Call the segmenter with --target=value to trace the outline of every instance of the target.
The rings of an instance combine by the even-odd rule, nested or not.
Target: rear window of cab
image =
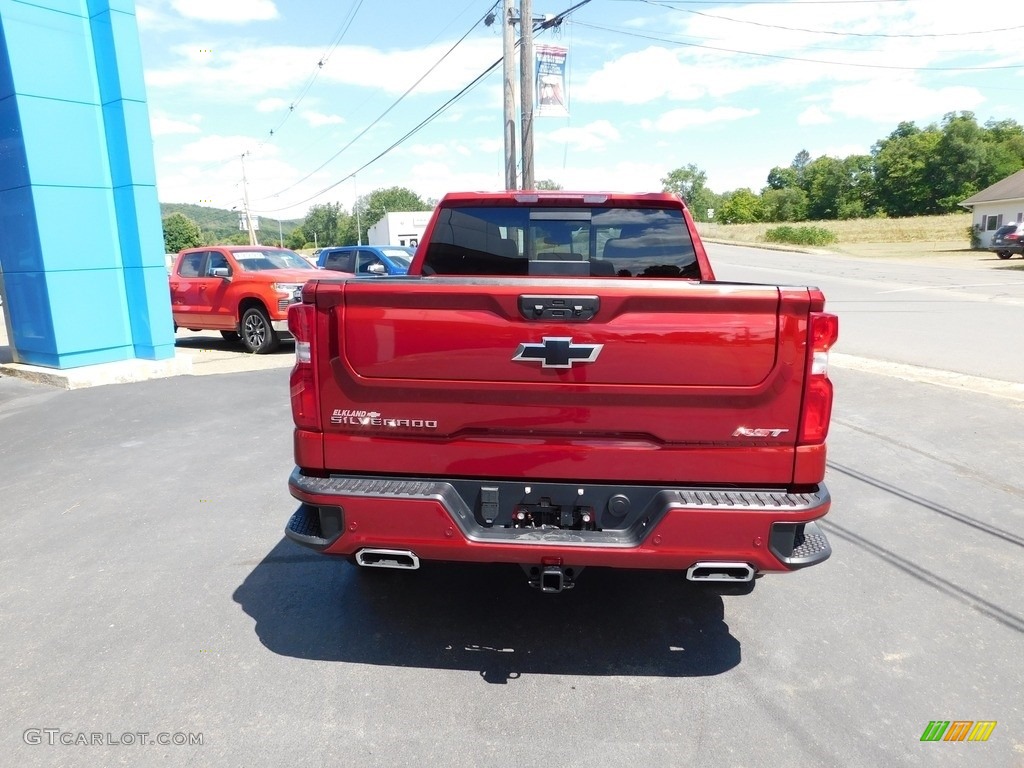
[[[425,257],[423,273],[441,275],[554,275],[600,277],[683,278],[700,279],[700,272],[693,243],[681,211],[677,209],[577,207],[567,208],[512,206],[445,207],[439,211]]]

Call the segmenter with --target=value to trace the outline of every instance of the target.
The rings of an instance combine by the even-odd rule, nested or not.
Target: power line
[[[504,57],[499,58],[459,91],[413,128],[371,159],[344,177],[306,198],[288,205],[273,209],[263,209],[263,213],[272,213],[302,205],[313,200],[355,176],[388,154],[428,125],[477,86],[501,65]],[[546,30],[559,27],[568,15],[592,0],[581,0],[568,9],[534,24],[534,31],[541,34]],[[521,41],[517,40],[514,46],[519,47]]]
[[[270,129],[268,138],[259,144],[258,148],[274,137],[293,114],[295,110],[306,96],[322,72],[324,67],[338,47],[354,21],[365,0],[358,0],[343,21],[327,49],[320,57],[315,68],[300,91],[299,96],[290,102],[288,110],[275,128]]]
[[[274,209],[269,209],[265,212],[275,212],[302,205],[333,189],[356,175],[392,151],[421,130],[474,88],[496,69],[502,62],[502,58],[499,58],[472,81],[412,129],[384,150],[351,173],[317,192],[309,197],[286,206]]]
[[[456,49],[491,12],[494,6],[485,15],[475,22],[465,34],[460,38],[420,77],[383,112],[346,144],[316,168],[285,188],[259,199],[264,200],[278,196],[296,187],[329,164],[365,135],[393,110]]]
[[[681,46],[761,58],[848,67],[906,71],[986,71],[1022,69],[1024,65],[1003,65],[956,67],[920,67],[831,61],[731,49],[688,42],[668,38],[649,35],[580,22],[575,22],[582,27]]]
[[[298,96],[290,102],[288,110],[278,124],[269,130],[268,136],[257,144],[256,149],[260,149],[276,137],[281,128],[285,124],[308,93],[319,76],[328,60],[340,44],[349,29],[362,5],[365,0],[357,0],[339,26],[331,42],[320,56],[316,67],[303,85]],[[212,161],[200,167],[201,172],[234,162],[238,155],[220,160]]]
[[[957,37],[1013,31],[1024,29],[1024,25],[994,29],[989,29],[974,31],[939,33],[900,34],[874,33],[842,32],[827,30],[817,30],[764,23],[750,20],[736,19],[684,8],[678,8],[666,1],[650,0],[635,0],[649,5],[720,21],[749,25],[764,28],[795,32],[846,37],[883,38],[932,38]]]

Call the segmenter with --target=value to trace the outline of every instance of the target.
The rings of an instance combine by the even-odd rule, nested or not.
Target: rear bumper
[[[366,548],[408,551],[421,560],[499,563],[556,563],[561,566],[684,570],[697,563],[721,561],[747,563],[758,572],[789,571],[823,562],[832,551],[816,520],[827,514],[831,497],[823,485],[812,493],[790,494],[780,490],[739,490],[731,488],[663,488],[588,486],[567,486],[582,497],[642,499],[642,506],[616,519],[618,511],[611,503],[595,508],[597,531],[570,527],[518,528],[503,524],[485,509],[491,498],[484,497],[474,510],[467,501],[467,482],[354,476],[308,477],[296,469],[289,478],[289,490],[302,503],[287,524],[285,534],[295,542],[327,554],[351,556]],[[511,483],[468,483],[494,492],[494,498]]]

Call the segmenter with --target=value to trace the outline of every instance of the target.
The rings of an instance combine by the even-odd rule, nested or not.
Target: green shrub
[[[980,226],[976,225],[970,225],[966,229],[970,242],[970,248],[974,251],[982,248],[981,237]]]
[[[794,244],[801,245],[820,246],[832,244],[838,241],[836,234],[826,228],[813,226],[790,226],[786,225],[768,229],[765,234],[765,239],[770,242]]]

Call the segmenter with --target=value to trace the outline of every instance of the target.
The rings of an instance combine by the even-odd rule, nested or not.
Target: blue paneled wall
[[[139,42],[133,0],[0,0],[0,260],[9,337],[16,362],[63,368],[136,358],[163,359],[175,356],[161,224]]]

